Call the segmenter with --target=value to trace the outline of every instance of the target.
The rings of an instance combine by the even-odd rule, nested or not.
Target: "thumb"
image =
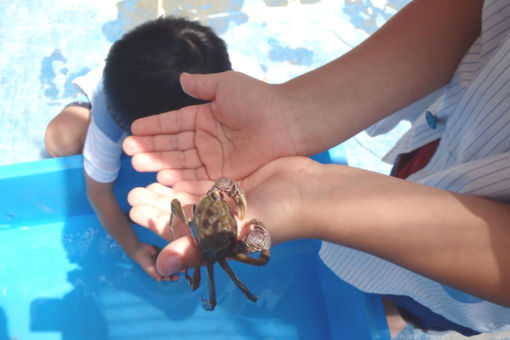
[[[199,261],[200,256],[197,248],[191,235],[187,235],[187,236],[179,238],[169,244],[159,252],[156,262],[156,267],[157,271],[161,276],[166,277],[170,276],[186,268],[191,267]]]
[[[197,99],[206,100],[214,100],[216,96],[217,85],[222,74],[190,74],[185,72],[180,75],[180,81],[183,91],[187,94]]]

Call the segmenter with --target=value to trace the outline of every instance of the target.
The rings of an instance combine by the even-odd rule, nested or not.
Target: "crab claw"
[[[237,210],[237,214],[240,219],[244,219],[246,215],[247,209],[247,205],[245,196],[243,191],[237,182],[234,181],[227,177],[224,176],[217,179],[212,189],[216,189],[219,190],[227,195],[235,202]]]
[[[249,252],[253,252],[266,250],[271,247],[271,238],[269,233],[265,226],[260,220],[253,219],[245,225],[249,226],[253,224],[253,229],[243,240],[245,248]]]
[[[252,225],[253,227],[251,231],[240,241],[234,249],[232,259],[248,264],[261,266],[266,264],[270,257],[271,238],[269,233],[263,223],[255,219],[253,219],[244,226],[246,227]],[[254,258],[247,255],[247,254],[248,254],[260,251],[260,254],[258,258]]]

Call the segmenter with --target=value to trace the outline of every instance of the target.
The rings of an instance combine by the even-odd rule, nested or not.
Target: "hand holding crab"
[[[135,188],[130,193],[128,199],[132,207],[130,215],[134,222],[146,227],[170,242],[159,254],[157,262],[157,269],[160,274],[167,277],[185,268],[195,267],[197,263],[206,264],[192,233],[196,228],[198,218],[204,223],[208,209],[205,204],[225,214],[222,218],[220,213],[215,215],[221,222],[229,221],[231,217],[238,222],[236,226],[239,240],[234,237],[234,244],[222,253],[217,251],[217,256],[227,253],[226,258],[240,259],[245,257],[248,252],[267,249],[272,245],[295,239],[313,237],[317,231],[315,224],[308,228],[303,214],[311,204],[305,202],[309,195],[302,197],[303,183],[316,183],[309,178],[317,179],[316,173],[317,163],[306,157],[297,157],[273,161],[248,177],[244,178],[240,183],[246,194],[246,198],[241,192],[235,194],[237,185],[232,180],[226,180],[232,184],[231,189],[217,190],[225,186],[217,183],[211,188],[211,181],[180,180],[171,188],[158,183],[154,183],[145,188]],[[173,229],[177,235],[173,235],[169,223],[172,213],[172,202],[175,198],[185,206],[190,207],[194,204],[198,204],[193,214],[188,211],[191,222],[180,211],[178,202],[174,203]],[[228,209],[218,208],[227,202],[214,199],[223,193],[232,197],[237,206],[238,214],[232,214]],[[267,223],[268,228],[258,223],[248,221],[254,217]],[[233,230],[234,222],[227,222],[230,227],[222,226],[227,230]],[[246,210],[246,199],[249,204],[249,210]],[[208,223],[213,225],[212,219],[208,219]],[[248,217],[243,221],[244,213]],[[211,244],[207,241],[201,245]],[[189,227],[195,222],[195,227]]]
[[[235,201],[240,219],[244,218],[247,208],[245,196],[238,184],[227,177],[220,177],[194,209],[194,213],[192,219],[188,221],[179,199],[172,199],[171,206],[170,231],[174,234],[174,226],[175,216],[190,227],[193,239],[200,254],[200,262],[195,265],[193,277],[189,276],[186,269],[185,277],[190,284],[192,290],[196,290],[201,282],[200,265],[204,264],[207,269],[209,280],[209,300],[203,300],[204,309],[213,310],[216,304],[216,300],[213,267],[215,262],[219,262],[220,266],[226,272],[236,285],[251,301],[255,302],[257,299],[239,279],[226,262],[227,258],[254,265],[265,265],[269,259],[271,242],[269,233],[260,221],[253,219],[248,224],[254,228],[242,239],[238,240],[238,229],[236,221],[228,205],[223,199],[224,193]],[[259,258],[252,258],[246,254],[261,251]]]

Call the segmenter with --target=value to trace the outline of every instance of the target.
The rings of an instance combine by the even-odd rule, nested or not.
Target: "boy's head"
[[[232,69],[224,41],[215,34],[211,29],[200,24],[182,18],[164,17],[147,22],[133,29],[112,45],[107,57],[103,75],[103,86],[110,113],[115,121],[126,131],[130,132],[131,123],[138,118],[181,108],[185,106],[202,102],[185,94],[180,86],[179,77],[182,72],[195,73],[213,73],[226,71]]]

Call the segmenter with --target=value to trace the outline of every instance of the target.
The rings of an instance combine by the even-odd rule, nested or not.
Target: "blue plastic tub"
[[[191,292],[185,281],[156,283],[128,258],[114,241],[104,232],[85,197],[81,155],[0,167],[0,339],[279,339],[390,339],[379,296],[363,294],[340,280],[322,264],[318,256],[320,241],[310,240],[295,241],[273,247],[271,261],[262,268],[231,262],[233,269],[259,299],[257,303],[249,302],[217,265],[215,271],[218,303],[214,312],[205,312],[201,305],[201,295],[207,295],[207,285],[203,283],[196,292]],[[116,190],[124,208],[128,210],[126,195],[132,187],[147,184],[154,180],[154,174],[137,174],[125,159]],[[164,247],[165,242],[143,228],[136,225],[137,234],[145,241]]]

